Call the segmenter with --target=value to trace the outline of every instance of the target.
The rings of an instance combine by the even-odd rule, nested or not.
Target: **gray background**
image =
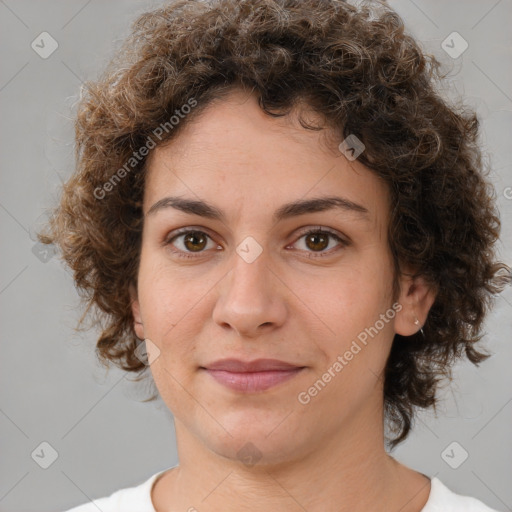
[[[0,402],[0,428],[2,439],[0,462],[0,511],[60,511],[124,487],[137,485],[154,473],[177,463],[172,417],[161,400],[142,404],[153,388],[150,380],[137,385],[119,370],[105,371],[94,359],[95,332],[75,333],[74,328],[79,317],[79,300],[70,274],[55,257],[36,251],[34,232],[44,218],[44,211],[55,203],[61,182],[69,176],[73,165],[73,110],[82,80],[95,78],[118,46],[136,15],[162,2],[77,0],[20,1],[0,0],[1,68],[0,73],[1,133],[2,137],[0,207],[2,262],[0,270],[1,339]],[[511,429],[512,407],[511,338],[512,294],[510,287],[497,300],[487,320],[484,344],[495,354],[478,368],[468,364],[458,364],[454,372],[455,382],[442,390],[443,401],[437,417],[432,412],[420,414],[413,435],[392,454],[414,469],[439,478],[457,493],[473,495],[499,511],[512,510],[512,456]],[[410,32],[418,38],[425,49],[439,57],[450,71],[444,93],[452,99],[464,94],[467,103],[478,110],[482,121],[482,143],[491,160],[503,230],[498,254],[503,261],[512,262],[512,174],[510,137],[512,133],[511,0],[461,0],[455,1],[397,0],[389,2],[404,18]],[[455,30],[470,44],[464,54],[453,60],[440,45]],[[43,60],[30,46],[46,30],[60,45],[51,56]],[[50,444],[59,456],[46,470],[38,465],[49,460],[52,451],[43,445],[44,457],[37,458],[42,441]],[[456,470],[449,466],[463,459],[465,449],[469,456]]]

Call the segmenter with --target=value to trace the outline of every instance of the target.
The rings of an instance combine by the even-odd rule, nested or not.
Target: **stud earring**
[[[416,325],[420,325],[420,322],[418,318],[416,317],[415,316],[414,324]],[[423,337],[425,337],[424,333],[423,328],[419,328],[421,329],[419,330],[421,333]]]

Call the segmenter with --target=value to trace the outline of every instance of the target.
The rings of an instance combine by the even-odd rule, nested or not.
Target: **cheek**
[[[314,310],[328,327],[327,332],[330,335],[324,338],[323,347],[331,362],[351,348],[358,354],[353,356],[353,360],[357,360],[364,364],[379,366],[382,359],[386,357],[388,346],[387,341],[392,335],[394,311],[388,312],[391,305],[388,299],[391,283],[391,279],[388,269],[371,265],[364,268],[347,268],[340,271],[321,287],[310,287],[317,292],[309,293],[308,300]],[[361,347],[360,351],[352,345],[354,341]],[[380,320],[382,315],[388,313],[384,320]]]
[[[153,253],[141,258],[139,277],[139,297],[145,337],[150,339],[159,349],[159,356],[150,366],[156,381],[159,380],[167,386],[173,386],[173,380],[169,372],[181,382],[186,378],[186,369],[192,365],[195,352],[195,340],[198,340],[205,321],[204,314],[208,291],[211,291],[215,281],[211,278],[192,277],[193,268],[189,268],[190,272],[182,272],[173,267],[158,254]]]
[[[192,313],[196,302],[205,292],[205,285],[196,279],[191,279],[174,268],[156,254],[141,258],[139,274],[139,297],[141,304],[141,312],[145,327],[149,330],[148,337],[153,336],[161,340],[165,339],[170,330],[174,328],[179,323],[181,319]]]
[[[383,304],[387,289],[387,277],[385,272],[368,266],[363,268],[355,266],[340,268],[338,272],[332,274],[319,289],[312,300],[314,304],[321,304],[324,311],[328,311],[333,318],[343,322],[349,321],[349,324],[357,324],[369,319],[376,313]]]

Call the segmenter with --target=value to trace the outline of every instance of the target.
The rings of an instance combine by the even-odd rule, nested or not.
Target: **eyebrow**
[[[369,220],[369,212],[367,208],[346,198],[335,196],[327,196],[323,197],[304,200],[299,200],[284,204],[274,212],[273,218],[274,222],[306,214],[326,211],[334,209],[340,209],[344,211],[353,213],[364,220]],[[194,200],[181,197],[166,197],[159,200],[151,206],[145,216],[153,215],[157,212],[169,208],[173,208],[186,213],[224,222],[226,218],[225,214],[215,206],[204,201],[198,200]]]

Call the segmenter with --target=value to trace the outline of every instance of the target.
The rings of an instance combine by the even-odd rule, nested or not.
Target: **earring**
[[[414,324],[416,325],[420,325],[420,322],[418,318],[416,316],[415,319]],[[423,328],[420,328],[419,332],[421,332],[422,336],[425,337],[424,333]]]

